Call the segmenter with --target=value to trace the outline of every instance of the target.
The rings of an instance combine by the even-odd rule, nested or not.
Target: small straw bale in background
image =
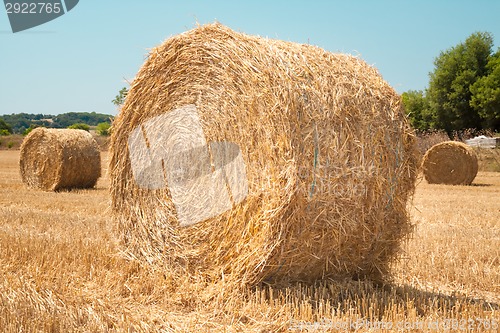
[[[91,134],[84,130],[68,129],[56,129],[36,128],[27,135],[20,148],[20,171],[22,180],[28,187],[51,191],[76,188],[93,188],[101,174],[101,164],[99,147]]]
[[[201,277],[207,281],[233,281],[241,285],[249,285],[264,281],[311,281],[330,277],[363,276],[378,279],[387,272],[388,264],[397,255],[401,241],[412,229],[405,206],[414,190],[418,161],[414,135],[408,124],[399,96],[381,77],[377,71],[355,56],[329,53],[317,47],[250,36],[235,32],[219,24],[203,26],[171,38],[152,50],[132,84],[126,100],[114,124],[110,147],[110,171],[112,211],[128,254],[151,262],[160,263],[176,274]]]
[[[428,183],[433,184],[464,185],[470,185],[476,176],[478,171],[478,159],[476,154],[472,148],[463,143],[455,141],[446,141],[433,146],[424,154],[422,165],[424,176]]]

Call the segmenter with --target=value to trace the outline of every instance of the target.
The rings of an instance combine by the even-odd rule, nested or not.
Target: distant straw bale
[[[36,128],[27,135],[20,148],[20,171],[22,180],[28,187],[51,191],[76,188],[89,188],[94,187],[101,173],[101,165],[99,148],[91,134],[84,130]]]
[[[423,158],[423,162],[422,167],[424,176],[428,183],[433,184],[464,185],[470,185],[476,177],[478,170],[478,159],[476,154],[472,148],[463,143],[454,141],[446,141],[432,146],[426,153]]]
[[[110,171],[112,211],[128,254],[148,261],[164,264],[172,271],[213,280],[233,281],[245,285],[266,281],[312,281],[328,277],[363,276],[379,279],[386,274],[389,262],[397,256],[401,240],[412,230],[406,208],[409,197],[414,191],[418,154],[399,96],[381,77],[377,71],[355,56],[329,53],[317,47],[250,36],[235,32],[219,24],[200,27],[169,39],[152,50],[133,82],[124,105],[114,123],[110,147]]]

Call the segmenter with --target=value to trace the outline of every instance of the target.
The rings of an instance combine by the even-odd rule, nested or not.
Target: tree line
[[[32,114],[24,113],[5,115],[0,116],[0,134],[26,134],[31,129],[41,126],[49,128],[68,128],[68,127],[80,129],[89,130],[91,126],[97,126],[97,130],[108,130],[112,120],[112,116],[110,115],[93,112],[71,112],[58,115]],[[106,136],[107,132],[102,134]]]
[[[429,87],[424,90],[410,90],[402,94],[402,100],[414,129],[423,131],[436,129],[445,131],[450,136],[454,132],[466,129],[500,131],[500,48],[494,53],[493,48],[493,36],[486,32],[476,32],[471,35],[463,42],[442,52],[435,58],[433,71],[429,75]]]

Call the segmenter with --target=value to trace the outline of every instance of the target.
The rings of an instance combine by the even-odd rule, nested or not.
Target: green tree
[[[76,123],[69,126],[68,125],[68,129],[79,129],[83,130],[88,131],[90,130],[90,126],[84,123]]]
[[[411,125],[416,129],[421,130],[427,130],[435,125],[434,123],[427,98],[423,91],[419,90],[418,91],[412,90],[402,93],[402,100],[410,120]]]
[[[114,97],[116,98],[112,100],[112,103],[116,105],[117,106],[122,106],[125,101],[125,99],[128,93],[128,89],[125,87],[123,87],[119,92],[119,94]]]
[[[8,135],[13,133],[12,126],[6,122],[5,121],[4,119],[0,118],[0,131],[5,134],[2,135]]]
[[[23,134],[21,135],[25,136],[29,134],[32,130],[40,126],[36,125],[31,125],[21,133]]]
[[[31,117],[33,115],[29,115],[25,113],[21,113],[19,114],[15,114],[5,115],[2,117],[8,124],[12,126],[13,133],[22,133],[25,129],[29,127],[32,122]]]
[[[29,134],[30,132],[36,128],[40,127],[44,127],[45,128],[46,126],[35,124],[30,125],[27,129],[26,129],[21,132],[23,136],[25,136]]]
[[[104,122],[109,120],[110,115],[104,114],[100,114],[93,112],[68,112],[70,113],[61,114],[53,118],[54,123],[54,127],[64,128],[77,123],[84,123],[90,126],[95,126],[99,123]]]
[[[498,131],[500,130],[500,47],[496,54],[491,57],[486,67],[487,71],[487,74],[476,81],[470,88],[472,94],[471,105],[478,113],[484,121],[483,127]]]
[[[102,136],[108,136],[110,133],[110,129],[111,125],[107,122],[102,122],[97,125],[96,130],[97,133]]]
[[[441,53],[434,61],[435,69],[430,75],[430,80],[427,95],[432,112],[436,127],[443,129],[450,135],[452,131],[467,128],[481,129],[482,125],[480,116],[476,109],[471,106],[472,93],[470,88],[476,81],[487,73],[486,66],[492,51],[493,39],[490,33],[478,32],[468,37],[465,42],[451,48]]]

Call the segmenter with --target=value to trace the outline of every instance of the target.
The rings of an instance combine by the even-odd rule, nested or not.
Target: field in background
[[[5,136],[0,136],[0,150],[19,150],[23,140],[25,136],[18,134],[11,135]],[[104,151],[108,149],[109,140],[109,136],[100,136],[96,134],[94,130],[90,130],[90,133],[93,134],[94,138],[98,144],[101,150]]]
[[[108,181],[105,176],[98,183],[96,189],[54,193],[26,189],[20,181],[18,166],[19,151],[0,151],[0,332],[166,332],[175,331],[260,332],[337,331],[378,332],[399,330],[403,332],[442,332],[449,328],[463,331],[498,332],[500,327],[500,173],[480,172],[472,187],[429,185],[420,179],[411,209],[416,231],[406,245],[402,260],[393,267],[393,281],[382,287],[361,281],[331,281],[312,286],[298,284],[279,288],[264,285],[250,290],[240,297],[226,297],[225,291],[207,301],[201,287],[184,281],[174,281],[161,271],[124,258],[120,254],[108,209]],[[103,153],[103,175],[106,175],[107,153]]]

